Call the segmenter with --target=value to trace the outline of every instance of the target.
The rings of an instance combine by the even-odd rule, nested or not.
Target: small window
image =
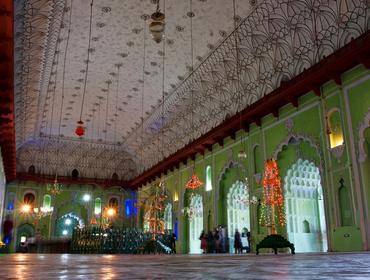
[[[72,178],[77,179],[79,177],[79,173],[77,169],[74,169],[72,172]]]
[[[116,208],[118,207],[118,199],[114,197],[113,197],[109,199],[109,204],[108,202],[109,207]]]
[[[94,209],[94,213],[95,215],[99,215],[101,214],[102,204],[101,198],[96,198],[95,201]]]
[[[7,203],[7,208],[5,208],[9,211],[15,210],[14,209],[15,195],[14,193],[10,193],[8,194]]]
[[[308,221],[306,220],[304,220],[303,223],[303,233],[310,233],[310,225]]]
[[[26,204],[31,205],[33,205],[35,201],[35,195],[32,193],[26,193],[24,196],[23,202]]]
[[[29,174],[34,175],[35,173],[35,167],[36,166],[33,165],[29,166],[28,171]]]
[[[208,191],[212,190],[212,173],[211,166],[208,165],[206,168],[206,191]]]
[[[51,196],[47,194],[45,196],[44,194],[43,201],[43,208],[50,209],[51,207]]]
[[[172,204],[170,203],[168,203],[165,208],[164,213],[164,217],[165,229],[168,230],[172,230]]]
[[[259,145],[256,145],[253,150],[254,162],[254,174],[257,174],[262,172],[263,167],[263,163],[261,154],[261,150]]]
[[[126,199],[125,202],[125,213],[127,217],[134,216],[137,214],[137,210],[135,206],[136,202],[136,199]]]
[[[112,180],[117,181],[119,180],[118,174],[117,173],[113,173],[112,178]]]
[[[337,109],[333,110],[327,114],[328,122],[328,131],[330,144],[330,148],[334,148],[343,145],[344,141],[343,131],[342,128],[340,111]]]

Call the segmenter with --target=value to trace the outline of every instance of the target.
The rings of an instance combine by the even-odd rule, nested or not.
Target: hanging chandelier
[[[83,120],[82,122],[81,120],[77,122],[77,126],[75,130],[75,134],[80,137],[82,137],[85,133],[85,129],[83,125],[84,125]]]
[[[53,183],[48,183],[46,187],[47,188],[47,192],[48,192],[53,195],[56,196],[54,195],[58,195],[63,191],[62,187],[62,183],[61,185],[57,180],[57,175],[56,175]]]
[[[84,86],[83,91],[81,107],[80,113],[80,117],[75,130],[75,134],[79,137],[80,137],[84,136],[85,132],[84,122],[82,120],[82,116],[84,107],[84,103],[86,91],[88,75],[91,47],[90,49],[91,39],[92,25],[93,5],[93,0],[92,0],[90,4],[90,8],[89,29],[89,37],[87,51],[87,56],[85,72]]]
[[[198,188],[204,184],[199,178],[196,174],[194,170],[193,169],[193,173],[190,179],[186,184],[185,186],[187,190],[188,189],[189,189],[193,190]]]
[[[165,21],[164,23],[165,18],[165,14],[160,11],[159,6],[159,0],[157,0],[157,5],[156,12],[154,12],[151,16],[152,21],[149,25],[149,29],[153,39],[156,43],[160,43],[164,37],[165,25]]]

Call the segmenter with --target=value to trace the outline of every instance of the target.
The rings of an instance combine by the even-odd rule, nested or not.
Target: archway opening
[[[319,170],[314,163],[307,160],[298,159],[289,169],[284,180],[285,203],[287,231],[289,241],[295,244],[296,252],[323,252],[327,251],[328,247],[323,194]]]
[[[19,226],[17,230],[17,234],[16,251],[19,252],[27,252],[27,244],[33,242],[32,240],[35,236],[35,229],[33,225],[27,223]]]
[[[164,225],[165,230],[169,231],[173,229],[172,224],[172,205],[171,203],[167,203],[164,212],[164,219],[165,227]]]
[[[192,212],[191,216],[189,218],[189,250],[190,248],[189,253],[192,254],[199,254],[201,253],[200,242],[199,238],[203,229],[203,207],[202,196],[198,194],[197,194],[193,196],[192,196],[190,201],[190,205],[189,206]]]
[[[242,182],[238,180],[233,184],[228,193],[227,198],[227,207],[228,227],[229,243],[230,253],[234,252],[234,235],[237,229],[241,235],[242,239],[242,243],[243,247],[248,245],[246,233],[250,230],[250,217],[249,200],[249,196],[248,187]]]
[[[77,227],[81,228],[84,227],[84,222],[80,217],[75,214],[71,212],[60,217],[56,222],[56,236],[59,237],[69,238],[72,237],[73,229],[77,228]]]

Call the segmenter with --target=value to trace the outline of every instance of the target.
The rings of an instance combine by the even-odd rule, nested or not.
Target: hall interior
[[[367,258],[370,245],[370,3],[362,0],[170,0],[1,0],[0,8],[0,255],[11,253],[140,254],[144,253],[181,254],[223,253],[225,260],[235,254],[269,254],[278,249],[279,253],[312,253],[324,258],[346,258],[344,252],[357,252],[359,258]],[[17,258],[7,258],[8,263],[17,263]]]

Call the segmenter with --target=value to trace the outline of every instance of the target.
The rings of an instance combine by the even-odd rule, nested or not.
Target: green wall
[[[231,185],[239,178],[248,177],[250,194],[262,199],[262,187],[258,184],[263,172],[263,164],[266,159],[274,157],[278,160],[282,180],[291,165],[300,158],[311,160],[319,169],[323,188],[329,251],[368,250],[369,244],[370,180],[370,161],[368,157],[360,166],[361,173],[357,168],[358,141],[359,133],[358,128],[366,114],[370,112],[370,72],[360,65],[342,75],[342,85],[337,85],[332,80],[321,87],[322,96],[318,97],[311,92],[300,98],[298,108],[288,105],[280,109],[278,119],[270,115],[263,118],[261,127],[252,124],[249,133],[239,131],[235,140],[228,138],[224,139],[223,145],[215,144],[211,151],[207,151],[203,156],[198,154],[195,161],[195,171],[204,183],[206,166],[211,165],[213,190],[207,192],[204,185],[198,191],[203,197],[204,229],[212,228],[220,224],[227,225],[226,196]],[[156,180],[163,180],[172,195],[177,192],[180,200],[174,202],[174,213],[179,219],[179,251],[188,252],[188,221],[180,211],[186,204],[184,187],[191,174],[193,163],[190,159],[186,165],[182,164],[179,168]],[[334,110],[339,111],[339,124],[343,130],[344,145],[330,150],[327,115]],[[258,205],[250,205],[251,228],[254,244],[266,236],[268,229],[258,225]],[[246,147],[247,159],[240,160],[237,156],[242,147]],[[286,236],[286,227],[281,227],[278,232]],[[238,168],[229,166],[231,162],[237,163]],[[370,133],[367,132],[366,140],[370,143]],[[208,216],[209,210],[211,215],[210,225],[208,225]],[[333,118],[338,126],[338,118]]]

